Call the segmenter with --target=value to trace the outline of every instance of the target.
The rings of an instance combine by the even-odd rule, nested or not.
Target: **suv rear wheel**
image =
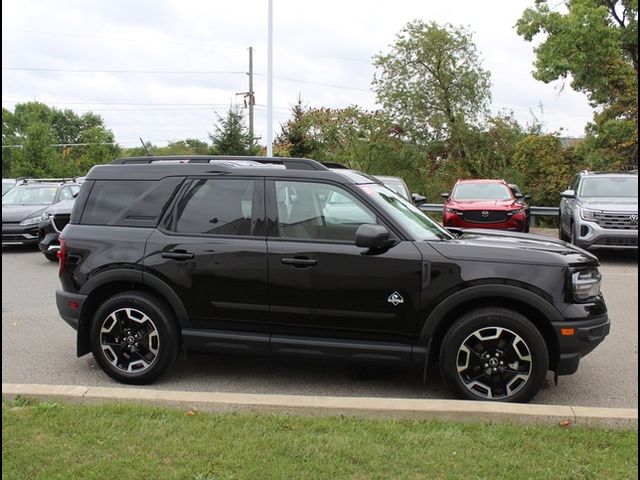
[[[464,314],[448,331],[443,341],[440,352],[440,368],[444,382],[454,394],[463,399],[504,401],[511,402],[527,402],[535,396],[543,384],[548,368],[548,352],[544,339],[536,328],[526,317],[512,310],[501,308],[482,308]]]
[[[125,292],[109,298],[95,313],[91,329],[91,343],[93,355],[103,371],[119,382],[130,384],[147,384],[159,377],[176,360],[178,351],[178,332],[169,309],[158,299],[148,294],[139,292]]]

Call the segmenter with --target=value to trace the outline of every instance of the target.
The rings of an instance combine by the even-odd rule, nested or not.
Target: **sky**
[[[255,132],[264,145],[267,131],[267,70],[268,0],[203,1],[199,0],[3,0],[2,5],[2,106],[12,111],[16,103],[40,101],[57,108],[69,108],[80,114],[90,110],[101,116],[121,147],[140,146],[140,139],[161,146],[171,141],[195,137],[208,142],[218,116],[224,116],[232,104],[244,107],[242,92],[248,92],[249,46],[254,50]],[[273,135],[278,135],[299,95],[306,106],[339,108],[356,105],[369,110],[378,108],[371,84],[375,71],[372,56],[389,52],[396,36],[408,22],[418,19],[468,28],[482,58],[482,67],[491,72],[492,112],[512,112],[524,126],[537,118],[548,132],[561,132],[562,136],[579,137],[593,114],[584,95],[572,90],[568,81],[545,84],[532,78],[535,45],[517,36],[514,25],[525,9],[533,5],[533,0],[450,0],[445,2],[430,0],[322,0],[273,0]]]

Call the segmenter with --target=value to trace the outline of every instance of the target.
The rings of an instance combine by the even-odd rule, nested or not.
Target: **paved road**
[[[2,249],[2,383],[68,384],[92,386],[114,386],[119,385],[102,373],[90,355],[80,358],[75,357],[75,331],[59,318],[55,307],[54,292],[57,285],[57,265],[46,260],[37,250],[18,248]],[[342,364],[201,355],[190,355],[188,359],[180,359],[175,367],[155,384],[154,388],[173,390],[352,396],[419,398],[449,398],[435,369],[429,373],[427,386],[422,384],[420,372],[415,370],[354,369]],[[597,349],[583,360],[576,375],[561,378],[558,388],[553,384],[549,375],[543,389],[535,399],[535,403],[638,408],[638,258],[620,251],[600,255],[604,280],[603,289],[612,321],[611,335]]]

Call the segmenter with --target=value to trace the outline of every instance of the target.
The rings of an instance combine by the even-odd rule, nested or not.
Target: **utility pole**
[[[243,95],[245,107],[249,107],[249,127],[250,143],[250,147],[253,148],[255,139],[254,132],[254,113],[255,97],[255,93],[253,89],[253,48],[249,46],[249,70],[248,74],[249,78],[249,92],[239,92],[235,95]]]

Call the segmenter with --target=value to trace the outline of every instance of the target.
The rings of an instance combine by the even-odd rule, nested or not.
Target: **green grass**
[[[224,479],[476,479],[629,479],[638,477],[638,431],[624,431],[553,427],[532,427],[428,421],[366,420],[337,417],[316,418],[266,415],[188,413],[180,410],[129,406],[77,406],[47,402],[17,401],[2,404],[2,479],[161,479],[168,478],[201,480]]]

